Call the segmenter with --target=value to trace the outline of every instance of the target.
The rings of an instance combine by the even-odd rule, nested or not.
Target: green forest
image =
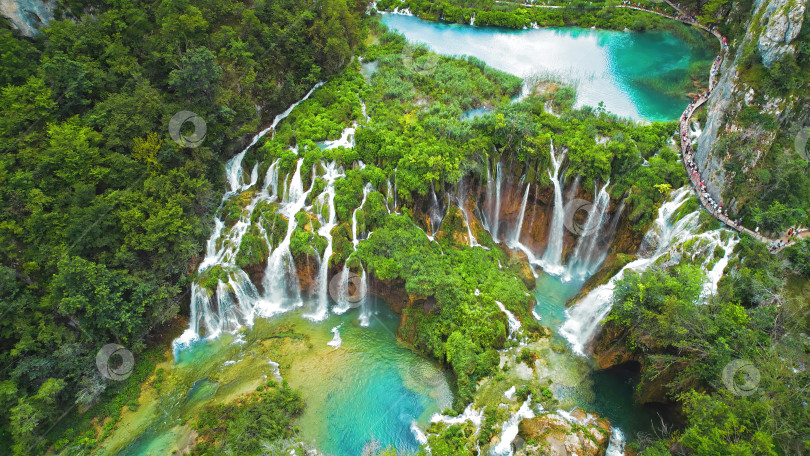
[[[615,1],[551,3],[561,8],[532,8],[514,2],[382,0],[373,5],[342,0],[103,2],[56,1],[53,19],[33,37],[23,36],[6,18],[0,18],[0,364],[0,454],[103,454],[112,437],[123,434],[147,390],[161,392],[172,343],[194,317],[193,286],[209,297],[236,286],[234,272],[261,277],[273,253],[289,238],[289,252],[302,284],[347,271],[370,278],[401,319],[395,336],[401,345],[446,371],[453,401],[441,415],[459,418],[471,405],[482,406],[480,426],[432,422],[424,442],[407,452],[384,440],[374,454],[473,455],[496,446],[513,412],[499,406],[488,387],[512,380],[518,365],[537,366],[542,343],[561,355],[571,350],[535,312],[543,273],[527,254],[494,235],[480,200],[497,168],[514,177],[533,204],[554,204],[553,151],[564,151],[563,183],[591,199],[609,181],[610,213],[618,213],[603,267],[580,287],[585,295],[644,254],[642,248],[673,191],[691,185],[680,152],[679,122],[636,122],[595,107],[577,106],[577,88],[550,76],[524,87],[522,78],[494,69],[475,57],[440,55],[384,27],[381,12],[407,9],[423,20],[517,29],[535,26],[667,32],[690,45],[707,38],[680,22],[620,7]],[[653,435],[629,436],[623,455],[794,455],[810,453],[810,311],[810,237],[776,252],[756,237],[724,231],[720,241],[736,240],[732,251],[705,249],[705,234],[723,226],[704,209],[696,218],[694,238],[677,244],[644,271],[629,270],[617,280],[601,331],[617,341],[610,348],[638,370],[636,397],[661,389],[669,415]],[[804,121],[810,57],[810,25],[805,21],[791,51],[769,66],[745,33],[765,27],[753,1],[683,2],[700,21],[730,38],[735,74],[757,95],[722,119],[737,126],[717,135],[712,151],[726,177],[721,197],[736,201],[734,216],[745,227],[772,234],[810,225],[810,177],[807,160],[792,147]],[[206,405],[180,423],[194,434],[188,454],[304,454],[313,449],[301,433],[308,393],[281,380],[263,379],[257,388],[228,402]],[[277,126],[248,150],[240,164],[243,175],[278,176],[278,199],[262,199],[258,185],[233,192],[225,165],[279,114],[301,100]],[[131,373],[120,383],[98,375],[97,352],[110,342],[124,346],[135,356]],[[511,386],[517,399],[550,414],[565,399],[548,383],[536,379]],[[167,127],[178,111],[195,112],[207,124],[203,144],[192,148],[174,140]],[[760,375],[753,395],[735,394],[724,385],[724,368],[735,359],[749,359]],[[219,220],[225,237],[212,240],[217,249],[237,238],[233,262],[202,267]],[[672,93],[704,91],[710,62],[697,62]],[[290,215],[281,211],[296,170],[307,193],[303,208]],[[728,259],[710,299],[702,291],[720,258]],[[675,224],[700,208],[691,196],[668,221]],[[352,127],[352,147],[326,147]],[[333,183],[323,176],[330,162],[343,172]],[[566,235],[563,256],[573,257],[576,238]],[[292,330],[272,336],[279,340],[308,340]],[[547,451],[538,436],[525,442],[536,453]],[[334,212],[320,198],[332,189]],[[444,210],[437,227],[432,212],[438,204]],[[766,145],[751,137],[773,131]],[[646,3],[671,15],[671,5]],[[601,455],[608,446],[591,436]],[[695,118],[707,123],[705,107]]]

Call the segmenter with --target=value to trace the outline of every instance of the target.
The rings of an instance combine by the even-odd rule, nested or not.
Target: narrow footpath
[[[728,51],[727,39],[716,30],[699,23],[694,16],[687,15],[677,6],[668,0],[663,0],[680,14],[677,17],[653,10],[643,8],[632,2],[626,1],[617,7],[627,8],[659,15],[697,27],[711,34],[717,38],[721,46],[721,51],[711,66],[708,90],[697,96],[695,100],[687,106],[680,119],[679,126],[682,160],[693,188],[703,207],[716,218],[732,230],[746,233],[769,245],[770,252],[775,253],[795,244],[797,240],[810,236],[810,231],[806,228],[794,229],[777,239],[769,238],[755,231],[743,226],[737,221],[730,219],[722,203],[714,200],[707,190],[701,176],[700,171],[694,159],[694,151],[691,144],[690,129],[691,118],[695,111],[708,100],[717,84],[720,66]]]

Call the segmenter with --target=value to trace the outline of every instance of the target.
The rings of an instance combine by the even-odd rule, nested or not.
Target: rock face
[[[630,351],[627,347],[626,341],[631,335],[629,331],[616,325],[614,321],[608,321],[594,340],[593,355],[599,369],[608,369],[630,363],[634,364],[640,369],[640,382],[634,394],[635,399],[638,403],[645,404],[657,403],[664,404],[672,402],[667,395],[669,383],[673,381],[679,373],[683,372],[688,366],[686,362],[669,355],[666,347],[659,346],[651,337],[644,335],[636,335],[634,342],[640,347],[635,351]]]
[[[515,448],[515,456],[604,456],[610,439],[610,422],[593,414],[587,414],[580,409],[574,409],[568,418],[556,413],[544,414],[534,418],[524,419],[519,426],[519,437],[526,443],[520,448]]]
[[[776,0],[766,3],[759,8],[762,13],[762,22],[768,22],[758,40],[757,46],[762,56],[763,64],[770,69],[782,54],[795,52],[795,48],[789,44],[799,35],[802,24],[805,8],[805,0]]]
[[[53,9],[54,3],[46,1],[34,0],[0,0],[0,13],[10,20],[11,24],[25,36],[31,37],[38,33],[38,27],[45,25],[53,18]]]
[[[722,61],[718,83],[706,105],[707,118],[697,143],[696,159],[709,192],[717,199],[724,196],[733,212],[745,202],[734,200],[735,192],[724,184],[733,180],[734,172],[725,170],[723,165],[728,159],[727,152],[716,147],[720,137],[736,133],[749,147],[752,155],[737,173],[745,174],[760,163],[773,143],[778,130],[789,130],[796,121],[794,113],[798,114],[804,109],[797,105],[798,97],[783,99],[759,92],[743,80],[738,70],[750,56],[745,53],[754,46],[761,55],[763,65],[771,69],[782,55],[795,53],[796,40],[802,26],[806,0],[760,0],[755,3],[745,37],[734,39],[733,45],[737,52],[729,52]],[[759,122],[750,122],[740,115],[746,107],[755,107],[759,113],[774,117],[777,126],[766,126]]]

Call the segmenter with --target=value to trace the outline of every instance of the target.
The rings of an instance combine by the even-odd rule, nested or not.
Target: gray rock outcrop
[[[773,0],[761,6],[761,16],[755,13],[755,17],[760,17],[761,23],[764,27],[757,44],[759,52],[762,56],[763,64],[768,68],[772,68],[773,64],[785,53],[795,53],[795,47],[790,44],[799,34],[803,21],[805,9],[805,0]]]
[[[0,14],[9,19],[13,27],[17,29],[25,36],[31,37],[38,33],[38,27],[45,25],[53,18],[53,7],[54,3],[48,1],[36,0],[0,0]]]

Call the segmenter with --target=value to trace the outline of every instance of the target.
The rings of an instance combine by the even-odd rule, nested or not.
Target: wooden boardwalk
[[[708,193],[701,190],[700,173],[693,174],[690,170],[688,163],[694,157],[689,136],[691,119],[694,112],[708,100],[717,84],[720,66],[726,56],[728,49],[724,42],[724,37],[718,32],[700,23],[669,0],[664,0],[666,4],[673,8],[679,15],[675,16],[658,11],[648,9],[630,4],[616,6],[631,9],[657,15],[699,28],[713,35],[719,41],[721,48],[720,53],[713,63],[710,72],[708,90],[687,106],[679,122],[679,130],[681,141],[681,152],[682,161],[695,193],[698,197],[701,206],[726,226],[734,231],[746,233],[762,242],[775,246],[781,241],[781,247],[770,249],[773,254],[787,247],[794,245],[797,239],[810,237],[810,230],[801,227],[793,237],[784,236],[776,239],[771,238],[736,223],[720,211],[715,209]],[[560,5],[543,5],[512,2],[506,2],[498,0],[497,3],[511,3],[526,7],[557,8],[564,7]]]
[[[795,244],[796,240],[810,236],[810,230],[805,228],[800,229],[793,239],[786,236],[776,239],[769,238],[761,234],[736,223],[719,211],[715,210],[709,198],[709,193],[701,191],[700,182],[700,173],[693,174],[688,167],[688,160],[694,156],[689,138],[691,118],[695,111],[708,100],[717,84],[720,66],[728,51],[721,34],[694,20],[687,15],[669,0],[664,0],[667,4],[680,13],[679,18],[656,11],[630,5],[619,5],[619,7],[627,8],[659,15],[670,19],[677,20],[686,24],[697,27],[711,34],[717,38],[721,46],[720,53],[713,63],[710,72],[708,91],[701,95],[694,101],[687,106],[679,122],[679,130],[681,141],[681,154],[683,163],[693,188],[702,206],[717,219],[731,229],[740,232],[744,232],[765,243],[775,245],[781,241],[781,247],[770,250],[774,253]]]

